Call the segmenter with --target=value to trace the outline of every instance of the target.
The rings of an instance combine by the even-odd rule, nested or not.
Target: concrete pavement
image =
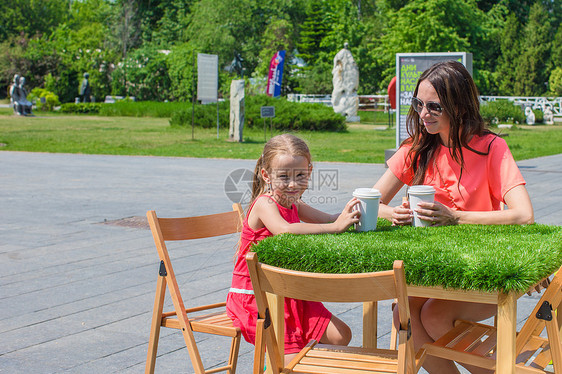
[[[182,216],[206,214],[229,210],[232,202],[229,197],[242,195],[247,185],[244,170],[253,171],[254,160],[231,160],[10,152],[2,151],[0,159],[0,373],[95,373],[100,372],[143,373],[158,266],[158,261],[151,234],[144,221],[146,210],[155,209],[160,216]],[[197,304],[223,300],[229,287],[237,236],[199,241],[192,253],[180,255],[176,269],[180,286],[190,285],[183,296]],[[316,163],[310,191],[304,196],[312,205],[329,212],[338,212],[349,199],[354,188],[371,186],[385,170],[382,164]],[[562,225],[562,154],[552,156],[518,162],[532,198],[537,223]],[[176,330],[163,329],[156,372],[193,372],[180,334]],[[206,367],[219,366],[226,357],[228,341],[197,335]],[[355,329],[360,325],[361,307],[357,305],[328,305],[331,310]],[[243,341],[239,361],[239,373],[251,373],[253,347]],[[536,294],[519,299],[519,326],[539,298]],[[383,328],[378,332],[381,346],[388,346],[389,331],[388,306],[381,303]],[[357,335],[352,343],[361,340]]]

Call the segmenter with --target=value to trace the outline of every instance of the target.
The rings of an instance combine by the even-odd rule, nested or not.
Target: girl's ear
[[[262,178],[266,184],[270,184],[270,177],[267,171],[263,168],[261,168],[260,173]]]

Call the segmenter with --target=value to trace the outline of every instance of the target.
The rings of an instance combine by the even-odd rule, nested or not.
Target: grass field
[[[228,123],[222,126],[218,140],[216,129],[195,129],[193,141],[191,128],[171,128],[167,118],[138,118],[64,115],[37,112],[35,117],[19,117],[11,114],[11,109],[1,108],[0,113],[0,150],[67,153],[166,156],[255,159],[261,154],[264,143],[264,129],[244,129],[244,143],[228,142]],[[297,134],[309,143],[314,161],[329,161],[371,163],[384,163],[384,150],[395,147],[395,130],[379,123],[375,126],[369,117],[364,119],[365,124],[350,124],[347,132],[341,133],[317,132],[301,132]],[[562,141],[562,126],[542,126],[521,126],[511,129],[501,129],[512,151],[516,160],[525,159],[560,153]],[[282,133],[276,130],[273,135]],[[271,136],[268,129],[267,138]]]

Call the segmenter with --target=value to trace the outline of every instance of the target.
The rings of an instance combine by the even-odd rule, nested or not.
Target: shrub
[[[61,105],[60,112],[62,113],[85,114],[98,114],[103,104],[101,103],[77,103],[79,104],[71,103],[66,103]]]
[[[515,123],[524,123],[525,119],[525,115],[521,107],[508,100],[502,99],[494,101],[482,103],[480,108],[480,112],[485,122],[489,125],[495,124],[493,119],[497,118],[501,122],[512,121]]]
[[[36,87],[31,92],[29,98],[30,101],[35,101],[38,109],[45,111],[53,111],[54,107],[60,105],[60,102],[58,96],[52,92],[42,88]]]
[[[275,117],[271,121],[273,127],[278,130],[292,131],[303,130],[334,131],[346,131],[345,117],[334,112],[332,108],[320,104],[304,103],[292,103],[283,98],[275,99],[262,94],[258,96],[247,96],[245,102],[245,125],[249,128],[258,128],[263,127],[264,119],[261,118],[261,106],[275,106]],[[195,113],[196,125],[203,127],[216,127],[216,105],[196,105]],[[183,110],[174,114],[169,122],[173,126],[191,126],[191,105]],[[219,104],[219,119],[221,123],[229,123],[229,102],[225,101]],[[269,126],[269,118],[265,122]]]
[[[203,105],[199,104],[195,105],[194,124],[199,127],[208,128],[216,127],[217,121],[217,110],[216,103],[210,104]],[[180,110],[173,113],[170,120],[170,125],[174,127],[187,126],[191,126],[192,120],[192,103],[185,103],[184,105],[185,109]],[[229,123],[230,119],[229,108],[229,101],[219,102],[219,123],[224,125]]]
[[[149,117],[166,118],[172,117],[172,114],[183,109],[187,106],[192,104],[183,102],[156,102],[152,101],[136,102],[127,100],[123,100],[110,104],[104,104],[100,110],[100,115],[109,116],[120,116],[143,117]]]

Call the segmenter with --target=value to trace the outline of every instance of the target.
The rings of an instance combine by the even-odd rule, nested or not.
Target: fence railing
[[[390,104],[388,95],[358,95],[359,101],[359,110],[376,111],[382,111],[386,112],[390,109]],[[320,103],[330,107],[332,106],[330,94],[288,94],[287,97],[288,101],[305,103]]]
[[[538,109],[542,110],[543,112],[548,108],[552,109],[553,114],[558,116],[562,115],[562,97],[531,97],[509,96],[481,96],[480,99],[485,102],[499,100],[503,99],[508,100],[514,102],[514,104],[523,106],[524,107],[530,107],[535,110]]]
[[[529,106],[533,109],[539,109],[544,112],[547,107],[550,108],[555,116],[562,116],[562,97],[534,97],[512,96],[485,96],[480,96],[480,100],[483,102],[493,101],[502,99],[511,101],[518,105],[525,107]],[[359,110],[380,110],[388,113],[390,104],[388,95],[359,95]],[[331,94],[288,94],[287,99],[292,102],[313,103],[320,103],[332,107]]]

